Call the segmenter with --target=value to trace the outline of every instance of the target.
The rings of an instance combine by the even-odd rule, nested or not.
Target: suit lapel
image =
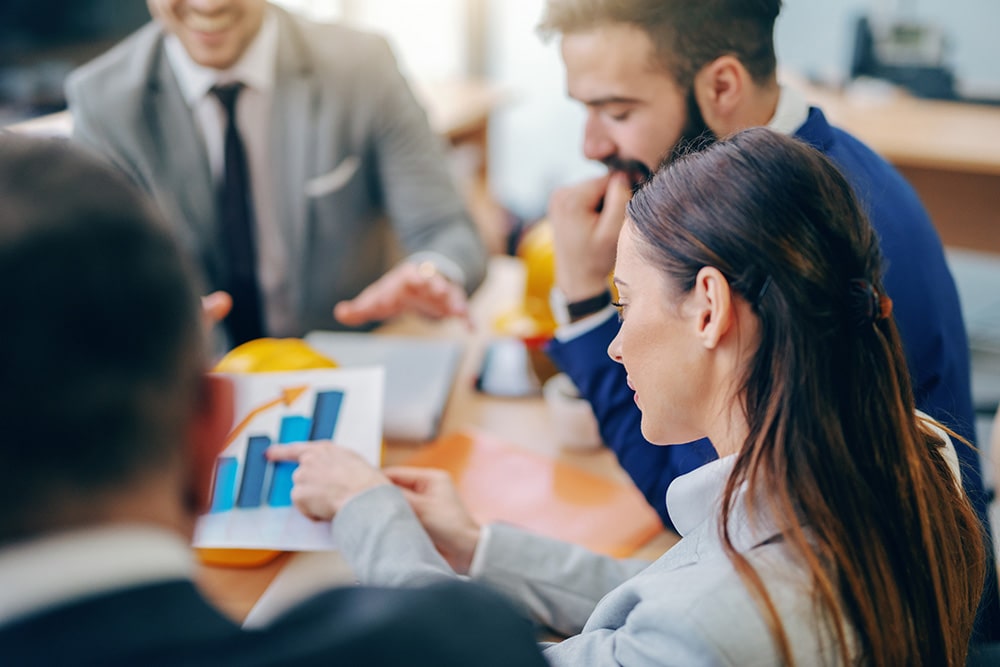
[[[318,85],[313,74],[309,54],[300,32],[289,15],[277,9],[279,28],[278,53],[271,121],[270,147],[273,191],[279,223],[286,232],[289,271],[288,280],[289,293],[295,295],[294,302],[298,309],[304,297],[303,281],[306,268],[304,260],[308,225],[308,209],[304,189],[306,181],[312,176],[309,170],[316,162],[316,153],[319,93]]]
[[[197,128],[192,111],[185,100],[164,52],[161,38],[157,46],[157,53],[153,60],[148,93],[145,97],[144,117],[148,120],[150,145],[144,154],[156,156],[154,189],[169,188],[169,192],[157,197],[161,201],[176,201],[178,209],[167,213],[175,218],[170,221],[180,233],[182,241],[190,248],[197,248],[210,281],[215,284],[220,273],[217,232],[218,206],[206,148],[203,137]]]

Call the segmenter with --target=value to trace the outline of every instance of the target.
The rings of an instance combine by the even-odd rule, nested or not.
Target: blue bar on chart
[[[268,505],[275,507],[289,507],[292,503],[290,496],[292,487],[292,474],[299,464],[288,461],[278,461],[274,466],[268,498]],[[312,418],[301,416],[286,416],[281,421],[278,442],[280,444],[308,441],[311,430]]]
[[[263,496],[263,487],[268,465],[265,453],[271,442],[271,438],[264,436],[251,436],[248,441],[244,463],[243,475],[236,504],[238,507],[245,508],[259,507]]]
[[[238,465],[236,458],[232,457],[221,457],[216,460],[216,465],[211,512],[223,512],[233,509],[236,480]]]
[[[332,439],[338,419],[340,407],[345,393],[341,391],[326,391],[317,393],[316,397],[311,434],[309,440],[328,440]]]

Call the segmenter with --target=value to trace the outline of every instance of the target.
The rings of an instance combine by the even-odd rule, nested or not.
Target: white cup
[[[543,387],[543,394],[556,431],[559,445],[564,449],[577,451],[598,449],[602,444],[596,419],[588,401],[580,397],[577,389],[569,377],[560,372],[547,380]]]

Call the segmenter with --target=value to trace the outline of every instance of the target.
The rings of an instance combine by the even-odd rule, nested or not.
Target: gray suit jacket
[[[485,250],[449,175],[441,141],[433,133],[384,40],[339,26],[311,23],[272,6],[279,22],[278,57],[269,142],[278,222],[284,225],[291,274],[288,278],[293,326],[274,335],[301,335],[312,329],[335,328],[331,310],[337,301],[354,296],[381,275],[405,252],[433,251],[454,260],[464,271],[469,292],[481,283],[485,270]],[[208,290],[217,288],[224,261],[217,244],[218,207],[206,147],[165,55],[161,27],[151,23],[99,58],[76,71],[67,82],[67,95],[74,120],[74,137],[110,159],[152,195],[203,268]],[[348,183],[319,197],[306,195],[305,184],[332,171],[350,156],[359,162]]]
[[[483,565],[476,578],[504,592],[540,621],[574,637],[545,647],[544,657],[555,667],[724,666],[780,665],[780,658],[761,612],[723,552],[714,519],[700,524],[656,562],[620,561],[509,526],[492,525],[490,537],[476,557]],[[348,502],[333,521],[334,538],[361,582],[383,585],[413,585],[455,575],[435,549],[398,489],[385,486],[367,491]],[[780,538],[780,532],[767,529],[737,532],[733,542],[755,567],[767,587],[784,626],[797,665],[840,665],[830,626],[817,616],[804,568],[792,561]]]

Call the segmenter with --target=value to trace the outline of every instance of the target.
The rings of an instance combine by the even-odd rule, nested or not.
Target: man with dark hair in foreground
[[[0,281],[6,287],[0,294],[0,377],[7,389],[0,404],[0,448],[6,473],[0,492],[0,651],[4,665],[148,665],[152,664],[271,665],[544,665],[527,622],[490,593],[468,584],[448,584],[402,590],[351,587],[320,593],[261,631],[244,631],[202,597],[192,582],[193,562],[189,546],[198,514],[207,506],[211,473],[232,419],[231,386],[224,380],[206,375],[206,352],[196,283],[170,233],[138,191],[117,174],[64,143],[0,135]]]

